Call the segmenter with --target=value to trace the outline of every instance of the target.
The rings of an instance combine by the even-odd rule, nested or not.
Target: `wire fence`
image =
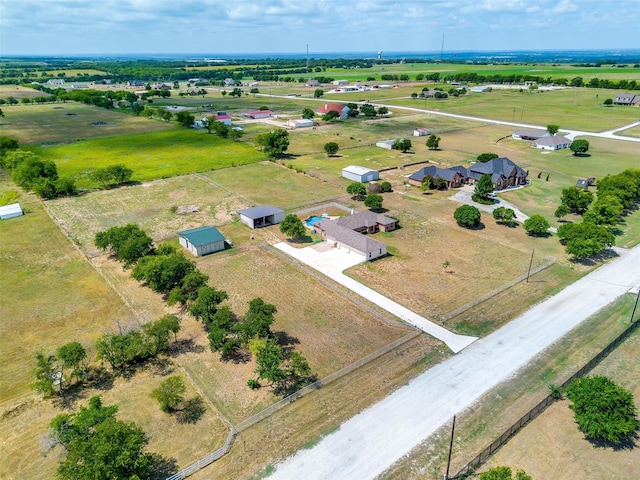
[[[181,480],[188,477],[203,468],[209,465],[226,454],[230,449],[237,432],[232,427],[223,446],[210,454],[194,463],[188,467],[169,477],[165,480]]]
[[[552,265],[556,262],[556,258],[550,258],[545,262],[531,269],[531,272],[522,274],[508,282],[484,295],[481,296],[444,315],[442,318],[443,321],[447,321],[487,300],[521,282],[530,276],[536,274]]]
[[[463,479],[472,474],[515,434],[529,422],[534,419],[556,400],[553,394],[550,394],[517,421],[513,425],[507,429],[479,454],[470,461],[459,470],[456,475],[448,478],[451,480],[458,480]],[[596,366],[610,353],[614,350],[629,337],[640,324],[640,320],[636,320],[626,329],[588,362],[561,385],[561,388],[566,388],[574,379],[579,378],[590,372]]]
[[[300,398],[322,387],[343,377],[357,369],[395,349],[401,345],[421,335],[422,331],[412,331],[412,332],[388,344],[380,349],[337,371],[320,380],[313,383],[286,397],[255,415],[243,421],[231,428],[226,440],[222,447],[196,462],[166,479],[167,480],[181,480],[188,477],[217,460],[226,454],[230,449],[236,434],[246,430],[252,426],[267,418],[276,412]]]

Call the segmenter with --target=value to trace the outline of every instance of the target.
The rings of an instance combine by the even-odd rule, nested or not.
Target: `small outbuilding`
[[[291,119],[288,121],[289,127],[294,128],[305,128],[311,127],[315,126],[313,120],[309,119]]]
[[[413,136],[418,137],[422,136],[426,136],[430,134],[430,130],[426,128],[415,128],[413,132]]]
[[[225,240],[222,234],[213,226],[205,226],[183,231],[178,233],[179,243],[188,250],[195,256],[201,256],[223,250],[225,249]]]
[[[389,150],[392,150],[395,143],[395,139],[390,139],[388,140],[384,140],[376,142],[376,146],[382,148]]]
[[[353,166],[348,166],[342,169],[342,177],[346,178],[350,180],[358,182],[365,183],[372,181],[379,180],[379,172],[365,167],[351,165]]]
[[[237,211],[239,212],[241,222],[253,229],[279,224],[284,220],[285,214],[284,210],[273,206],[263,205]]]
[[[19,203],[15,203],[13,204],[7,205],[0,207],[0,220],[4,220],[15,217],[22,216],[24,213]]]
[[[270,118],[273,116],[273,112],[270,110],[252,110],[245,113],[244,116],[253,119],[257,119]]]

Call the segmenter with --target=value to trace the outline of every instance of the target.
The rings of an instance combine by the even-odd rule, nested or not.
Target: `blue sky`
[[[314,52],[440,51],[444,34],[446,51],[583,49],[640,48],[640,0],[139,0],[0,0],[0,55],[137,54],[162,53],[224,54],[261,53],[305,53],[307,43],[311,57]]]

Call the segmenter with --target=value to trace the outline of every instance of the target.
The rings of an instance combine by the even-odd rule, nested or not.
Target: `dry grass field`
[[[130,312],[49,218],[40,203],[31,195],[23,195],[19,200],[27,215],[2,222],[0,229],[0,269],[3,273],[0,277],[0,310],[2,314],[0,325],[0,335],[4,360],[0,366],[0,402],[5,405],[9,402],[16,402],[29,394],[30,373],[32,357],[37,350],[50,351],[71,340],[89,343],[102,331],[112,327],[114,321],[123,321],[128,319]]]
[[[23,217],[2,221],[0,228],[0,280],[2,321],[0,325],[0,347],[4,360],[0,368],[0,461],[3,466],[2,479],[51,479],[62,453],[59,447],[49,450],[47,436],[48,424],[55,415],[84,404],[90,396],[101,393],[106,403],[120,405],[120,418],[137,422],[150,437],[148,450],[175,459],[178,465],[185,465],[217,448],[225,440],[227,429],[211,406],[197,424],[179,424],[176,419],[162,413],[148,395],[166,376],[179,371],[170,360],[147,366],[128,379],[116,378],[111,386],[108,381],[98,389],[87,388],[68,397],[68,402],[63,404],[58,399],[43,400],[29,389],[34,352],[40,350],[48,354],[69,341],[80,341],[93,356],[92,343],[101,334],[122,327],[139,325],[140,318],[155,319],[166,310],[162,300],[152,294],[147,297],[133,293],[147,291],[134,282],[117,284],[116,280],[122,276],[122,267],[111,262],[102,269],[104,278],[129,296],[118,296],[50,219],[40,203],[30,195],[22,195],[19,200],[26,213]],[[196,394],[188,381],[187,399]],[[174,438],[191,438],[189,442],[176,443]],[[8,182],[3,178],[0,190],[7,188]],[[194,321],[190,329],[202,330]],[[188,322],[185,335],[191,335]]]
[[[523,469],[534,478],[554,478],[558,480],[566,480],[578,478],[587,478],[595,480],[623,480],[640,477],[640,463],[638,459],[638,441],[636,437],[632,447],[616,448],[596,445],[588,441],[578,429],[568,399],[554,404],[521,431],[496,453],[487,464],[487,468],[498,465],[511,465]],[[640,403],[640,330],[637,331],[597,366],[591,374],[607,376],[633,393],[636,406]]]
[[[257,205],[264,204],[275,205],[282,209],[289,210],[311,202],[333,199],[344,195],[344,189],[337,187],[330,183],[322,182],[308,176],[297,173],[293,170],[273,162],[261,162],[255,164],[203,173],[203,176],[232,191],[236,195],[250,200]]]
[[[85,253],[93,255],[98,251],[93,243],[95,233],[116,226],[132,223],[136,223],[156,240],[176,236],[178,231],[205,225],[221,225],[231,221],[231,214],[240,208],[245,208],[249,206],[246,202],[234,195],[194,175],[187,175],[109,190],[103,190],[89,193],[76,197],[68,197],[48,202],[47,205],[60,224],[80,246]],[[192,206],[198,208],[197,212],[184,214],[172,213],[172,207],[185,207]],[[235,173],[236,169],[228,169]]]
[[[0,120],[0,135],[16,138],[21,145],[37,144],[42,145],[63,144],[104,136],[111,136],[158,131],[163,131],[175,127],[166,123],[104,109],[75,102],[60,103],[39,105],[20,105],[4,108],[5,117]],[[38,96],[41,92],[34,91]]]
[[[198,259],[197,265],[200,270],[210,276],[210,284],[227,291],[230,296],[229,303],[235,314],[242,315],[246,312],[250,300],[257,297],[275,305],[278,310],[272,329],[280,335],[307,358],[315,374],[321,378],[367,355],[409,332],[408,328],[399,323],[396,327],[388,326],[288,262],[260,247],[259,243],[268,235],[274,234],[263,230],[255,235],[255,239],[224,252]],[[191,355],[190,360],[185,360],[184,365],[226,417],[236,424],[274,402],[275,398],[263,389],[256,392],[248,390],[246,383],[255,367],[253,361],[243,364],[221,363],[218,355]]]

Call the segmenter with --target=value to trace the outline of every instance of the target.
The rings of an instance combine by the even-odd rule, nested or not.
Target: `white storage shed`
[[[364,183],[372,181],[379,180],[379,172],[365,167],[359,166],[348,166],[342,169],[342,177],[355,181]]]

